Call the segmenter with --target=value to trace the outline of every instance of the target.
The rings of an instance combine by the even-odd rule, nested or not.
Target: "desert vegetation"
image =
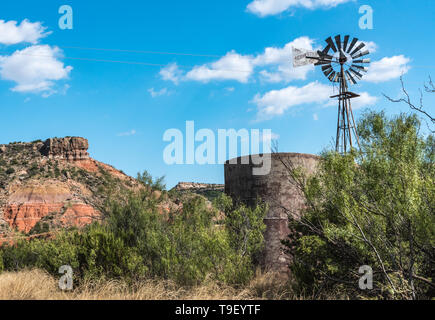
[[[260,204],[255,208],[249,208],[242,205],[234,205],[231,199],[223,195],[217,199],[212,206],[207,205],[205,198],[197,196],[184,203],[182,210],[166,212],[161,212],[159,204],[167,198],[167,192],[162,189],[162,179],[153,180],[146,172],[137,178],[146,186],[135,191],[126,191],[121,197],[118,193],[116,198],[109,198],[104,212],[105,218],[104,223],[94,223],[80,230],[68,230],[60,231],[51,239],[22,240],[10,245],[4,245],[0,252],[0,270],[18,272],[37,268],[53,276],[59,276],[59,266],[70,265],[74,271],[74,284],[79,287],[93,281],[119,281],[132,284],[150,280],[170,281],[179,286],[200,286],[209,281],[235,287],[247,284],[253,279],[256,268],[255,258],[262,249],[264,225],[263,220],[267,206]]]
[[[263,247],[264,218],[268,207],[260,201],[252,208],[235,202],[222,193],[211,202],[201,195],[184,196],[181,207],[164,211],[161,205],[174,195],[165,190],[163,178],[153,179],[147,172],[137,175],[141,188],[112,190],[110,181],[98,192],[109,192],[103,210],[104,222],[94,223],[82,229],[60,230],[50,239],[21,240],[11,245],[4,244],[0,249],[0,298],[37,299],[430,299],[434,297],[435,224],[435,141],[432,130],[422,130],[421,121],[416,114],[403,114],[389,118],[382,112],[367,112],[358,124],[361,148],[344,155],[328,150],[322,153],[317,172],[310,176],[288,163],[289,179],[299,187],[306,200],[306,208],[302,219],[289,219],[291,233],[283,243],[292,258],[290,278],[284,280],[275,274],[262,274],[259,268],[259,257]],[[64,264],[73,268],[74,291],[62,292],[58,287],[59,269]],[[358,289],[360,266],[369,266],[373,272],[373,290]],[[45,230],[44,224],[39,224],[37,230]]]
[[[294,260],[291,269],[296,279],[295,290],[300,294],[307,292],[341,292],[352,298],[409,299],[433,299],[435,286],[433,281],[435,261],[435,141],[432,133],[423,133],[416,115],[403,114],[388,119],[384,113],[368,112],[358,124],[361,148],[345,155],[329,151],[323,153],[317,173],[309,178],[297,168],[288,165],[291,178],[305,195],[307,208],[302,220],[290,220],[291,234],[285,243]],[[361,276],[358,269],[362,266],[369,266],[373,273],[373,290],[360,290],[356,284]]]
[[[199,285],[193,286],[182,286],[170,280],[156,279],[145,279],[131,283],[121,279],[101,280],[87,280],[82,282],[71,291],[60,291],[58,284],[58,278],[40,269],[22,270],[18,272],[3,272],[0,276],[0,300],[84,300],[214,300],[253,300],[272,299],[276,300],[287,299],[309,299],[313,296],[300,297],[293,294],[286,282],[273,273],[263,274],[259,272],[245,285],[241,287],[236,287],[213,281],[208,280]]]

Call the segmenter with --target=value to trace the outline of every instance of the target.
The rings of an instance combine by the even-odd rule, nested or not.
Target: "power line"
[[[101,59],[88,58],[80,57],[74,57],[62,56],[63,59],[78,60],[98,62],[115,63],[135,65],[153,66],[160,67],[167,67],[169,64],[160,64],[144,62],[132,61],[115,60]],[[238,72],[239,73],[250,73],[253,72],[249,70],[221,69],[216,69],[216,71]],[[30,54],[19,52],[15,52],[14,54],[29,56],[39,57],[54,58],[50,55],[40,55]],[[193,68],[197,65],[180,65],[176,65],[180,67]],[[5,52],[0,52],[4,54],[9,54],[11,53]]]
[[[97,48],[86,47],[70,46],[58,46],[59,48],[66,49],[90,50],[97,51],[123,52],[134,53],[154,54],[165,55],[175,55],[188,56],[207,57],[220,58],[223,57],[219,55],[203,54],[184,53],[172,52],[151,51],[135,50],[119,49]]]
[[[102,51],[118,52],[141,53],[149,54],[172,55],[192,56],[205,57],[222,58],[222,56],[216,55],[201,54],[185,53],[167,52],[151,51],[133,50],[117,49],[95,48],[86,47],[68,46],[57,46],[60,48],[67,48],[72,49]],[[114,63],[122,64],[139,65],[161,67],[165,67],[169,64],[162,64],[152,63],[137,61],[113,60],[109,59],[101,59],[81,57],[76,57],[62,56],[61,58],[65,59],[87,61],[97,62]],[[245,73],[251,73],[252,70],[223,69],[222,69],[211,69],[211,70],[232,72]],[[41,57],[54,58],[50,55],[42,55],[28,54],[17,51],[12,54],[19,54],[29,56]],[[411,65],[411,67],[416,68],[434,68],[435,66]],[[197,65],[176,65],[180,67],[191,68],[197,67]],[[7,54],[11,54],[10,52],[4,52],[0,52],[0,53]]]

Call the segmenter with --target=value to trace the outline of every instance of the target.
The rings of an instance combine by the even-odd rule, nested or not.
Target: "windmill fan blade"
[[[332,81],[333,81],[334,77],[335,77],[336,73],[334,70],[328,77],[329,80]]]
[[[328,64],[330,65],[332,61],[330,60],[319,60],[318,62],[313,65],[317,66],[320,65],[324,65]]]
[[[333,68],[329,68],[331,69],[328,69],[323,72],[326,77],[328,77],[330,74],[331,73],[333,72]]]
[[[370,53],[367,49],[366,51],[358,53],[357,55],[353,56],[352,55],[352,59],[356,59],[369,54]]]
[[[333,70],[332,66],[323,66],[322,69],[323,72],[327,77],[332,70],[333,72]]]
[[[353,63],[369,63],[372,61],[369,59],[363,59],[359,60],[353,60]]]
[[[327,54],[327,51],[329,51],[329,47],[330,49],[329,44],[326,49],[325,47],[325,50],[328,49],[326,52],[324,51],[319,51],[321,50],[317,51],[317,52],[320,58],[321,57],[323,59],[330,59],[330,60],[334,57],[332,56]]]
[[[334,82],[340,82],[341,76],[340,72],[339,74],[338,72],[337,75],[334,80]]]
[[[348,44],[349,38],[351,36],[347,35],[344,37],[343,51],[347,51],[346,50]]]
[[[341,51],[341,36],[339,35],[338,34],[335,38],[336,45],[339,51]]]
[[[347,53],[349,53],[355,45],[359,39],[358,38],[354,38],[351,43],[347,51]]]
[[[364,67],[359,65],[353,64],[352,63],[351,67],[356,68],[362,71],[367,72],[367,68]]]
[[[364,43],[360,43],[350,54],[352,56],[357,52],[362,49],[365,45]]]
[[[363,78],[362,77],[362,74],[361,74],[357,71],[351,67],[349,70],[359,79]]]
[[[356,81],[352,76],[349,71],[346,71],[346,73],[348,77],[352,84],[356,84],[357,83]]]
[[[337,50],[331,37],[330,37],[325,40],[330,47],[335,52],[337,52]]]
[[[327,55],[327,54],[329,51],[331,47],[329,46],[331,45],[327,45],[322,51],[320,49],[318,52],[319,56],[322,56]]]

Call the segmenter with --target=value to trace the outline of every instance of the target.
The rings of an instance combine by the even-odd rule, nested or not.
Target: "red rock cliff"
[[[70,161],[83,160],[89,159],[89,153],[87,152],[89,145],[87,139],[80,137],[68,137],[64,138],[53,138],[47,139],[41,149],[41,153],[46,156],[50,159],[61,159]]]

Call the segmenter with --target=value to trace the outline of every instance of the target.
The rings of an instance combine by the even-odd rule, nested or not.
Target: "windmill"
[[[363,58],[369,54],[365,44],[354,37],[349,43],[350,36],[346,35],[342,42],[341,35],[336,35],[333,41],[332,36],[325,40],[327,45],[323,50],[313,51],[309,51],[297,48],[293,48],[293,66],[298,67],[310,64],[321,66],[323,73],[330,81],[339,85],[339,94],[329,97],[338,99],[338,113],[336,143],[336,151],[343,153],[350,151],[353,146],[355,139],[359,147],[359,139],[356,130],[354,117],[351,106],[351,99],[359,97],[359,95],[348,90],[348,83],[355,84],[360,80],[367,71],[367,67],[371,59]]]

